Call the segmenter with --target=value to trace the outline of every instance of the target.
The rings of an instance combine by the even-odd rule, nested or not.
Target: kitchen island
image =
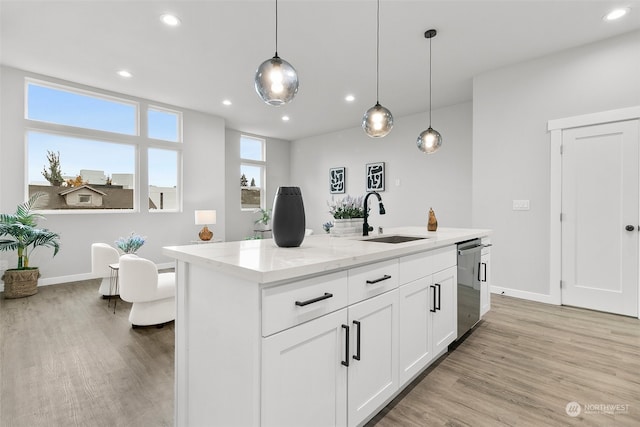
[[[386,229],[384,236],[399,235],[424,238],[397,244],[369,242],[360,237],[307,236],[300,248],[278,248],[272,240],[252,240],[205,245],[166,247],[162,252],[176,259],[176,390],[175,419],[178,426],[360,425],[372,417],[435,359],[447,351],[447,347],[456,337],[456,243],[470,239],[488,237],[490,230],[446,229],[430,232],[420,226]]]

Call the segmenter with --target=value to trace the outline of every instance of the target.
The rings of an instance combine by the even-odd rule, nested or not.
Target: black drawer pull
[[[430,312],[431,312],[435,313],[437,309],[436,300],[436,288],[434,285],[430,285],[430,289],[433,289],[433,308],[430,308]]]
[[[354,320],[352,323],[358,327],[356,343],[356,353],[353,357],[353,359],[360,361],[361,359],[360,353],[361,341],[361,323],[358,321]]]
[[[345,360],[340,363],[344,366],[349,367],[349,340],[350,342],[349,333],[349,326],[347,325],[342,324],[342,329],[346,329],[345,346]]]
[[[436,283],[435,286],[437,289],[437,303],[436,310],[441,310],[441,285]]]
[[[373,280],[367,280],[366,283],[369,284],[373,284],[386,280],[390,279],[392,277],[389,275],[384,275],[383,277]]]
[[[297,306],[304,306],[317,302],[333,297],[333,294],[329,293],[324,293],[324,295],[319,297],[304,301],[296,301],[295,304]]]

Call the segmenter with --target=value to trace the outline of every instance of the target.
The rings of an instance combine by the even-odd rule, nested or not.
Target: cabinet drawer
[[[398,287],[398,259],[386,261],[355,268],[349,270],[348,275],[348,303],[352,304],[383,293],[387,291]]]
[[[457,247],[454,245],[452,246],[434,250],[427,253],[430,255],[431,261],[430,261],[433,269],[433,273],[435,273],[454,266],[457,266]]]
[[[421,252],[421,253],[405,256],[399,259],[399,284],[403,285],[433,274],[433,269],[431,264],[431,260],[429,256],[430,252]]]
[[[347,283],[347,272],[343,271],[318,277],[263,289],[262,294],[262,335],[266,337],[274,333],[332,312],[341,308],[346,307],[348,298]]]
[[[400,258],[399,263],[399,284],[403,285],[445,269],[457,265],[457,256],[456,247],[455,245],[429,251],[407,256]]]

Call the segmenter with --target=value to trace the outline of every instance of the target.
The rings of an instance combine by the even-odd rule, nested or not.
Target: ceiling
[[[253,82],[256,67],[275,53],[275,4],[274,0],[192,1],[54,1],[0,0],[0,59],[2,64],[87,85],[213,114],[225,118],[226,127],[289,141],[360,125],[363,113],[376,102],[376,0],[279,0],[278,54],[298,70],[300,89],[292,103],[276,108],[263,103],[256,94]],[[472,100],[472,77],[490,70],[640,29],[640,1],[542,1],[473,1],[382,0],[380,7],[380,101],[396,118],[428,110],[428,42],[424,37],[425,29],[436,28],[439,34],[432,40],[433,109]],[[601,18],[615,6],[631,6],[631,13],[617,22],[606,22]],[[169,11],[181,18],[181,25],[167,28],[158,18]],[[124,68],[134,75],[126,80],[115,73]],[[348,104],[343,98],[352,93],[356,100]],[[233,101],[231,106],[222,105],[224,98]],[[290,117],[289,123],[281,120],[283,114]]]

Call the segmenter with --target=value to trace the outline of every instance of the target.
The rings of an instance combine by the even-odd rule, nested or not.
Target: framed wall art
[[[346,181],[345,171],[345,167],[339,167],[335,168],[330,168],[330,194],[340,194],[345,193]]]
[[[366,192],[375,191],[381,192],[385,190],[385,178],[384,174],[385,168],[385,163],[383,162],[376,163],[366,164]]]

